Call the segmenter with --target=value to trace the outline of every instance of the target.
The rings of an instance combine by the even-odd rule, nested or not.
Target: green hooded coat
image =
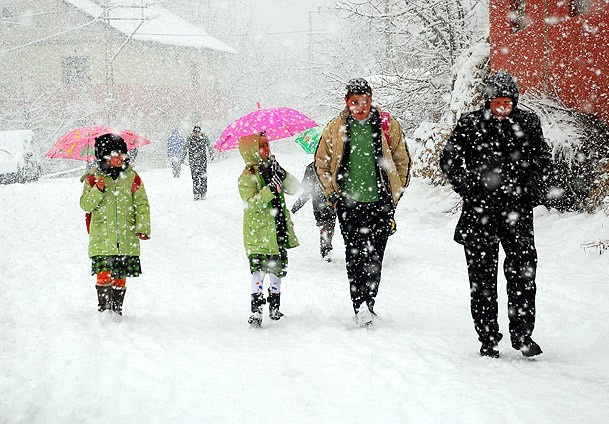
[[[259,254],[264,255],[278,255],[279,251],[276,222],[271,201],[274,195],[261,174],[259,168],[264,163],[259,150],[259,135],[246,136],[239,140],[239,150],[246,164],[246,167],[239,178],[238,182],[240,195],[244,203],[244,213],[243,230],[244,244],[247,256]],[[287,243],[286,248],[293,248],[299,244],[293,228],[293,224],[288,210],[285,205],[284,192],[288,194],[295,194],[299,188],[299,181],[293,176],[286,172],[287,176],[283,182],[282,191],[279,195],[280,202],[286,219],[287,235]]]
[[[91,220],[88,253],[90,257],[117,255],[140,256],[140,241],[137,235],[139,233],[150,236],[150,209],[145,189],[142,182],[132,194],[132,187],[137,173],[129,166],[116,180],[94,168],[88,174],[97,177],[103,177],[105,184],[105,192],[100,191],[95,185],[91,186],[87,180],[87,174],[82,179],[84,186],[80,201],[80,205],[83,210],[91,213]]]

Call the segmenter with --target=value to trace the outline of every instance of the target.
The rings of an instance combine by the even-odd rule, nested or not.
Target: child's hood
[[[260,154],[259,143],[260,138],[259,134],[254,134],[239,138],[238,144],[240,153],[244,160],[247,166],[253,166],[262,164],[263,160]]]

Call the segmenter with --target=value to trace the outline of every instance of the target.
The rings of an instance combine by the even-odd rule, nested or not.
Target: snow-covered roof
[[[210,35],[206,31],[194,24],[180,17],[163,7],[148,0],[110,0],[110,26],[122,33],[132,37],[137,40],[155,42],[170,45],[209,49],[229,53],[237,53],[234,49]],[[62,0],[94,18],[102,16],[104,8],[91,0]]]

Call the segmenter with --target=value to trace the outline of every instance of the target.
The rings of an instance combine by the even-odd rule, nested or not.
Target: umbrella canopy
[[[297,143],[304,149],[306,153],[314,154],[321,138],[322,133],[324,128],[321,126],[315,126],[317,127],[310,128],[302,132],[296,136],[295,141]]]
[[[132,150],[139,147],[150,144],[150,141],[141,137],[130,131],[114,129],[106,126],[87,126],[74,129],[64,134],[45,155],[51,158],[63,158],[79,160],[89,162],[95,162],[95,156],[94,152],[95,142],[95,138],[106,133],[112,133],[120,135],[125,141],[127,145],[127,150]]]
[[[285,107],[280,107],[276,108],[261,108],[247,114],[233,121],[222,133],[214,146],[218,150],[223,151],[232,149],[237,147],[239,138],[249,135],[259,133],[264,131],[269,141],[276,140],[292,136],[309,128],[317,126],[317,123],[297,110]]]

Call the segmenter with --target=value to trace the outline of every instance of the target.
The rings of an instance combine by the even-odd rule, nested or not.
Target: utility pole
[[[106,0],[102,7],[103,7],[103,19],[106,23],[105,52],[106,76],[106,96],[104,100],[105,105],[107,125],[112,125],[114,117],[114,105],[115,101],[114,90],[114,81],[112,59],[112,29],[110,25],[110,20],[111,0]]]

